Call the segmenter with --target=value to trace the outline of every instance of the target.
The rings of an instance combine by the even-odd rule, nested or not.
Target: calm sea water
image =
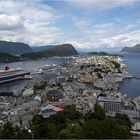
[[[127,71],[134,76],[139,77],[140,79],[140,54],[138,53],[134,53],[130,54],[122,54],[124,57],[123,56],[124,62],[127,66]],[[120,86],[120,90],[122,93],[126,93],[128,96],[129,97],[133,97],[131,98],[138,96],[140,96],[140,80],[134,79],[130,79],[132,80],[125,80]]]

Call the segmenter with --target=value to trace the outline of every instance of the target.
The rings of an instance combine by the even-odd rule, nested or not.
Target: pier
[[[140,80],[140,77],[136,77],[134,76],[131,78],[138,80]]]

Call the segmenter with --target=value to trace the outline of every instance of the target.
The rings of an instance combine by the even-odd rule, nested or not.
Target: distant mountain
[[[121,52],[129,52],[136,53],[140,53],[140,44],[138,44],[133,47],[126,47],[121,50]]]
[[[98,52],[88,52],[88,54],[93,55],[98,55]]]
[[[87,54],[96,55],[110,55],[108,53],[104,52],[90,52]]]
[[[30,46],[24,43],[16,42],[1,41],[0,42],[0,52],[2,53],[6,53],[14,55],[20,55],[24,53],[32,53],[33,52],[31,48],[29,47]]]
[[[61,56],[67,56],[74,55],[78,55],[78,53],[74,47],[70,44],[64,44],[60,45],[57,45],[54,47],[44,51],[37,52],[25,54],[21,55],[21,57],[29,59],[34,59],[46,57]]]
[[[0,62],[10,62],[19,61],[20,59],[20,57],[19,56],[15,56],[7,53],[0,53]]]
[[[87,54],[91,55],[95,55],[104,56],[118,56],[122,57],[122,55],[110,53],[102,52],[90,52]]]
[[[44,45],[46,46],[42,46],[36,47],[37,46],[32,47],[32,49],[34,52],[38,52],[50,49],[56,47],[56,45]]]

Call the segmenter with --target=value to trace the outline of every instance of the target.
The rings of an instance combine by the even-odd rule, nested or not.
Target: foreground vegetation
[[[72,106],[67,106],[63,112],[59,112],[55,115],[53,115],[48,118],[43,118],[42,116],[38,115],[33,118],[32,123],[29,130],[17,127],[13,127],[12,124],[8,123],[4,125],[4,126],[0,128],[0,136],[1,140],[2,138],[9,139],[7,138],[16,139],[34,138],[37,139],[57,139],[55,138],[62,139],[108,139],[106,138],[115,139],[127,139],[131,138],[130,129],[131,124],[129,119],[126,115],[122,114],[117,114],[115,118],[108,118],[105,114],[104,110],[98,105],[95,105],[95,110],[93,114],[89,112],[83,116],[83,115],[75,110],[75,105],[70,105]]]

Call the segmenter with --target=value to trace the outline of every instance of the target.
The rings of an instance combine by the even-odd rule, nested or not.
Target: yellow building
[[[90,84],[94,82],[94,78],[90,75],[83,77],[83,82],[87,83],[91,83]]]

